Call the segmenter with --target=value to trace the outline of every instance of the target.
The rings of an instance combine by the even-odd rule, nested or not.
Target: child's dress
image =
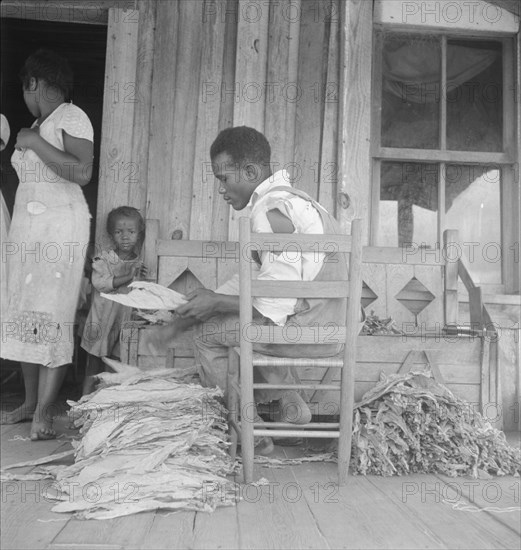
[[[116,302],[101,297],[99,292],[108,293],[125,293],[129,291],[127,284],[114,290],[113,283],[114,277],[126,276],[133,272],[141,261],[139,257],[132,260],[121,260],[114,250],[102,251],[100,256],[94,258],[92,266],[92,281],[93,291],[91,308],[85,324],[81,345],[89,354],[99,357],[111,356],[118,348],[120,332],[124,323],[130,320],[131,309]]]

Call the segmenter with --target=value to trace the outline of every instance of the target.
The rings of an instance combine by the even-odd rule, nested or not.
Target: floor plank
[[[6,481],[1,484],[2,500],[1,526],[2,530],[1,548],[46,548],[49,542],[64,528],[71,516],[53,513],[51,509],[56,503],[52,498],[54,484],[52,480],[40,481]],[[2,433],[1,462],[2,467],[18,462],[33,460],[44,456],[61,452],[70,449],[70,442],[59,439],[54,440],[33,442],[27,439],[27,434],[29,423],[11,425]],[[28,473],[34,468],[26,467],[7,472]]]
[[[193,548],[202,549],[240,549],[239,538],[237,512],[237,506],[224,506],[217,509],[212,513],[197,512],[194,525],[194,541]]]
[[[299,496],[300,487],[291,474],[289,468],[277,469],[255,467],[256,479],[266,478],[271,484],[256,486],[252,484],[243,486],[242,491],[243,499],[237,507],[238,517],[240,548],[329,548],[327,542],[318,529],[315,520],[301,494]]]
[[[410,524],[416,523],[423,524],[426,530],[434,532],[443,542],[447,548],[456,549],[467,549],[514,548],[519,549],[519,536],[499,522],[495,518],[485,514],[465,513],[455,510],[452,506],[443,501],[445,496],[440,480],[436,476],[411,475],[400,478],[390,478],[372,477],[368,478],[375,490],[392,501],[394,510]]]
[[[360,476],[349,476],[347,486],[337,487],[337,467],[334,463],[317,464],[313,463],[292,467],[293,475],[305,490],[304,495],[321,531],[326,538],[331,548],[367,549],[384,548],[447,548],[434,531],[425,530],[419,522],[411,522],[396,509],[393,502],[384,494],[375,490],[367,478]]]
[[[16,430],[20,425],[21,424],[4,424],[0,425],[0,433],[2,437],[2,438],[6,437],[12,432]]]
[[[58,434],[62,436],[52,440],[38,441],[31,441],[29,437],[31,422],[20,423],[1,427],[8,429],[2,431],[2,442],[0,454],[0,459],[2,467],[4,467],[15,463],[33,460],[56,453],[57,449],[64,450],[70,447],[70,437],[77,434],[77,430],[71,430],[69,427],[68,417],[60,417],[54,421]]]
[[[145,512],[129,516],[105,520],[87,520],[71,519],[53,540],[49,547],[50,549],[79,548],[108,548],[129,550],[142,548],[144,540],[154,521],[155,512]]]
[[[70,519],[68,515],[53,513],[50,509],[56,504],[48,496],[53,481],[46,480],[42,481],[26,481],[22,482],[6,481],[1,484],[2,497],[1,514],[1,549],[32,549],[36,550],[47,548],[49,543],[66,525]]]
[[[168,512],[156,511],[154,519],[144,540],[141,548],[145,550],[156,550],[171,549],[176,550],[180,549],[195,548],[193,544],[194,534],[195,512],[184,511],[176,512]]]
[[[438,478],[442,484],[440,490],[447,504],[461,513],[479,515],[487,515],[492,517],[497,521],[510,529],[519,536],[521,536],[521,511],[520,500],[521,482],[519,477],[508,476],[502,477],[493,477],[487,480],[457,479],[439,475]]]

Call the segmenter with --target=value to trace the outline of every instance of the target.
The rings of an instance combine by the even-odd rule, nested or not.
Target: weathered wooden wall
[[[238,213],[229,208],[221,198],[210,167],[209,148],[219,131],[230,126],[249,125],[265,133],[272,146],[273,171],[286,168],[294,186],[306,191],[336,215],[346,229],[352,217],[365,217],[367,226],[371,171],[369,152],[372,2],[353,0],[346,3],[339,0],[283,0],[268,3],[251,0],[174,0],[170,1],[136,0],[127,10],[109,9],[106,84],[104,107],[100,188],[97,213],[97,242],[105,243],[104,221],[111,208],[127,203],[140,209],[149,218],[160,219],[160,238],[236,239]]]
[[[339,0],[316,2],[284,0],[270,4],[245,0],[181,0],[156,4],[148,155],[143,147],[139,161],[141,178],[145,177],[146,200],[135,198],[146,209],[147,217],[161,220],[160,234],[161,238],[222,239],[235,237],[236,216],[222,200],[210,167],[209,148],[220,130],[231,125],[250,125],[264,132],[272,145],[274,170],[286,167],[292,176],[294,185],[305,190],[334,212],[338,169],[337,152],[339,89],[339,34],[340,8]]]

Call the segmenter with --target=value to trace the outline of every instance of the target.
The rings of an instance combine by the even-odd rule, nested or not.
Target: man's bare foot
[[[14,424],[29,421],[33,419],[34,413],[36,406],[28,406],[24,404],[10,412],[3,412],[0,419],[0,424]]]
[[[45,440],[50,440],[56,438],[56,431],[52,427],[52,421],[41,421],[39,422],[33,421],[31,428],[30,438],[32,441]]]

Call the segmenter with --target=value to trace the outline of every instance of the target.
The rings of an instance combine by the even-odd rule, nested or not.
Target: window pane
[[[446,172],[446,205],[445,228],[459,230],[459,240],[464,261],[476,284],[501,284],[501,210],[500,206],[501,172],[495,167],[464,165],[447,165]]]
[[[382,48],[382,67],[383,75],[382,88],[381,143],[383,147],[421,148],[434,149],[439,148],[439,124],[441,77],[441,59],[440,38],[433,37],[389,34],[379,37]]]
[[[502,66],[502,44],[497,42],[467,41],[449,41],[447,51],[447,145],[449,150],[480,151],[498,152],[502,150],[503,75]]]
[[[413,243],[419,246],[436,247],[437,237],[438,185],[439,166],[435,164],[382,162],[381,169],[381,187],[380,192],[378,245],[383,246],[404,246]]]

